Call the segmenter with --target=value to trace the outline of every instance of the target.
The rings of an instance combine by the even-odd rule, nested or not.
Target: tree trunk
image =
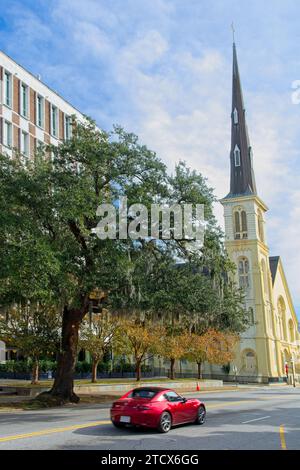
[[[141,362],[140,360],[136,360],[136,380],[139,381],[141,380]]]
[[[39,379],[39,363],[38,359],[34,359],[32,369],[31,380],[31,384],[37,384]]]
[[[170,360],[170,379],[173,380],[175,379],[175,360],[176,359],[172,358]]]
[[[59,353],[57,369],[53,386],[50,392],[50,395],[59,399],[63,402],[71,401],[76,403],[79,402],[79,397],[73,392],[73,377],[77,360],[77,356],[78,336],[80,324],[85,314],[82,310],[69,309],[65,307],[63,314],[61,351]]]
[[[92,365],[92,378],[91,382],[93,383],[97,383],[97,370],[99,362],[98,360],[94,360],[93,358]]]
[[[202,379],[202,362],[197,362],[198,370],[198,379]]]

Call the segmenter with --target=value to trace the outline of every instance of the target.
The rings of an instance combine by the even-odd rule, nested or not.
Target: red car
[[[177,394],[174,390],[150,386],[137,388],[130,391],[113,403],[111,410],[111,419],[113,424],[119,428],[128,425],[156,428],[163,433],[167,433],[173,426],[186,423],[204,424],[206,416],[206,411],[205,406],[199,399],[193,398],[185,398]]]

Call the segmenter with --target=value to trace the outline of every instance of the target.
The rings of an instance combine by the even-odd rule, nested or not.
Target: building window
[[[286,341],[288,340],[287,335],[286,313],[286,306],[283,298],[281,297],[280,296],[277,303],[278,315],[279,332],[281,339],[282,339]]]
[[[237,239],[247,239],[248,237],[247,224],[247,215],[245,211],[241,208],[237,208],[234,212],[234,238]]]
[[[233,112],[233,120],[234,124],[238,124],[238,112],[236,108],[235,108]]]
[[[58,110],[56,106],[52,105],[51,106],[51,134],[55,137],[57,137],[58,133]]]
[[[240,167],[241,165],[240,150],[238,146],[236,145],[234,149],[234,157],[235,167]]]
[[[254,312],[254,311],[252,307],[250,307],[249,310],[249,320],[251,325],[253,325],[255,323]]]
[[[254,351],[250,350],[243,352],[243,364],[247,373],[251,374],[255,373],[257,369],[256,356]]]
[[[246,289],[250,287],[249,274],[249,263],[248,259],[244,257],[239,259],[238,264],[239,284],[240,288]]]
[[[65,139],[67,140],[71,139],[72,135],[72,120],[71,116],[69,116],[65,115]]]
[[[38,95],[37,94],[36,109],[36,123],[40,128],[44,128],[44,99],[42,96]]]
[[[21,136],[21,152],[25,157],[29,157],[29,136],[27,132],[22,131]]]
[[[8,147],[11,147],[12,145],[12,125],[10,122],[6,121],[4,123],[4,145]]]
[[[20,101],[21,99],[21,115],[26,118],[28,117],[28,102],[29,102],[28,98],[29,90],[28,86],[22,83],[21,86]]]
[[[8,72],[6,71],[4,75],[4,104],[10,107],[12,107],[12,75]]]

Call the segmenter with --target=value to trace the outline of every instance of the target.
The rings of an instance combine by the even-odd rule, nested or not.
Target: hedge
[[[9,373],[21,373],[30,374],[32,369],[32,360],[26,360],[28,361],[20,360],[16,361],[12,360],[4,363],[0,363],[0,372]],[[39,369],[40,373],[46,373],[49,371],[55,372],[57,367],[57,362],[49,360],[40,360],[39,365]],[[123,373],[130,372],[134,372],[136,367],[132,364],[126,363],[121,363],[119,364],[115,364],[113,368],[113,372]],[[75,368],[75,374],[86,374],[91,373],[91,364],[85,361],[78,361]],[[99,363],[98,370],[99,373],[107,373],[111,371],[111,363],[109,362]],[[152,369],[148,366],[142,365],[142,372],[147,372]]]

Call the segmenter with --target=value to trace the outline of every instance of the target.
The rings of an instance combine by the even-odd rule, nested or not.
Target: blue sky
[[[232,48],[231,21],[235,24],[237,49],[259,195],[269,205],[267,233],[271,254],[281,255],[299,317],[300,311],[300,284],[298,280],[300,261],[300,245],[298,240],[300,229],[300,106],[292,104],[292,81],[300,79],[300,25],[299,4],[298,0],[272,0],[245,2],[229,0],[0,0],[0,48],[43,80],[81,110],[95,119],[102,128],[110,129],[115,122],[138,134],[143,142],[156,151],[171,169],[180,157],[207,176],[218,197],[226,195],[229,187],[229,164]],[[216,204],[216,213],[222,225],[222,208]]]

